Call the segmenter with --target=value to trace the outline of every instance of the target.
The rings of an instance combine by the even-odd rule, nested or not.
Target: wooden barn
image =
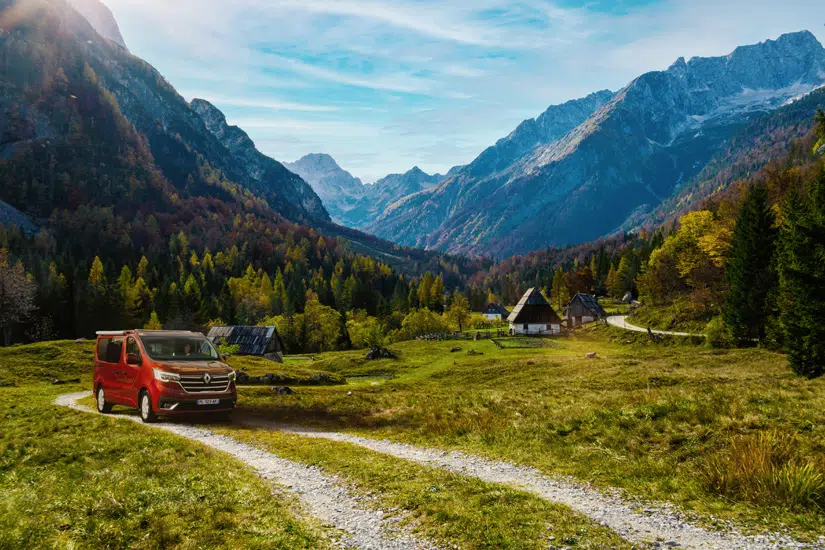
[[[217,326],[211,328],[207,336],[214,344],[224,341],[230,345],[239,345],[238,355],[259,356],[277,362],[283,362],[284,346],[275,326],[254,327],[246,326]]]
[[[531,287],[523,296],[508,318],[510,335],[547,335],[560,333],[562,321],[558,315],[539,290]]]
[[[602,307],[595,296],[589,294],[577,293],[571,300],[565,310],[564,315],[567,320],[569,327],[578,326],[596,321],[607,317],[607,313]]]
[[[488,320],[491,321],[506,319],[509,317],[510,313],[502,304],[498,303],[490,303],[486,308],[482,314],[483,317]]]

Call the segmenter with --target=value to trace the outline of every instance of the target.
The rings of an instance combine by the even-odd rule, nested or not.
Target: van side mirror
[[[126,363],[129,365],[140,365],[141,361],[138,355],[136,354],[131,353],[126,355]]]
[[[220,361],[226,363],[228,360],[228,356],[224,354],[221,354],[220,357]]]

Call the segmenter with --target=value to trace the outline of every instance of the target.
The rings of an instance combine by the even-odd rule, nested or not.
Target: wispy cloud
[[[207,99],[211,102],[236,107],[247,107],[260,109],[311,112],[332,112],[339,111],[340,107],[332,105],[315,105],[276,100],[272,98],[262,98],[235,96],[222,96],[206,90],[196,91],[189,91],[184,89],[180,92],[186,97]]]

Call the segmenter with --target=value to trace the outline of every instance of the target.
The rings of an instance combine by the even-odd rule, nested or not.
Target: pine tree
[[[570,295],[563,269],[560,267],[555,270],[551,292],[551,300],[556,309],[560,311],[570,302]]]
[[[745,199],[735,225],[726,272],[729,288],[729,293],[726,300],[723,315],[726,324],[734,337],[743,345],[756,339],[763,340],[765,336],[765,327],[771,313],[769,305],[769,297],[775,285],[775,273],[772,265],[776,238],[775,217],[769,205],[767,191],[764,185],[757,183],[752,186]]]
[[[430,292],[430,309],[439,313],[443,312],[444,308],[444,295],[445,289],[443,281],[443,278],[440,274],[439,277],[434,280]]]
[[[825,261],[825,167],[820,167],[819,175],[808,185],[808,201],[803,201],[793,192],[783,208],[784,222],[781,228],[777,262],[780,287],[780,322],[784,334],[783,343],[793,370],[798,374],[812,378],[825,374]]]

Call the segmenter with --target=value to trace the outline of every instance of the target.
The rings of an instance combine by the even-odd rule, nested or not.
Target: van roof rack
[[[121,330],[119,331],[98,331],[97,330],[96,335],[101,336],[123,336],[125,335],[127,331]]]

